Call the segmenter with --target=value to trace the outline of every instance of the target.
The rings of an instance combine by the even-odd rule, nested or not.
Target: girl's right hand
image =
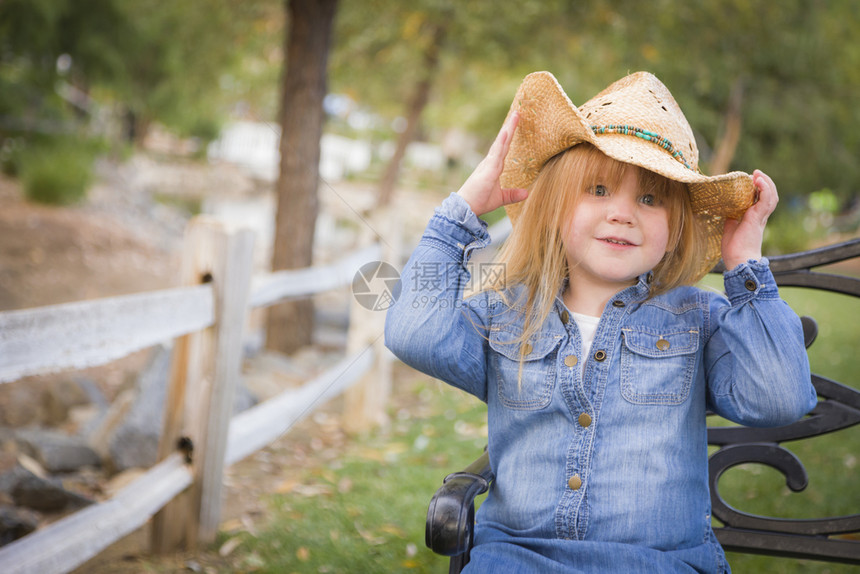
[[[473,212],[479,216],[494,210],[501,206],[522,201],[528,196],[528,190],[520,188],[501,188],[499,179],[504,167],[504,162],[510,146],[511,141],[519,120],[519,112],[514,112],[509,115],[492,145],[488,153],[457,192],[469,205]]]

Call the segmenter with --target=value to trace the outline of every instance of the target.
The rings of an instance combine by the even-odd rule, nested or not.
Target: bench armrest
[[[447,556],[456,556],[468,552],[472,545],[472,534],[474,522],[474,501],[477,496],[487,491],[494,476],[490,466],[488,454],[485,450],[484,454],[462,471],[449,474],[431,500],[428,512],[425,533],[425,544],[436,553]]]

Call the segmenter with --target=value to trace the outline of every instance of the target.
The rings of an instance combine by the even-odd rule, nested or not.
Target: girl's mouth
[[[627,246],[633,246],[634,244],[625,240],[617,238],[609,237],[605,237],[600,239],[601,241],[612,244],[616,245]]]

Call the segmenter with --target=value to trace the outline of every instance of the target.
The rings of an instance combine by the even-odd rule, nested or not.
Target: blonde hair
[[[707,245],[703,226],[697,225],[686,185],[646,170],[610,158],[589,143],[581,143],[552,157],[541,170],[531,187],[516,224],[496,260],[505,266],[504,278],[483,287],[493,289],[504,298],[507,285],[521,284],[525,287],[526,301],[506,301],[507,305],[521,307],[526,314],[522,336],[514,343],[526,342],[540,329],[552,309],[562,283],[570,271],[562,238],[562,230],[585,192],[597,184],[619,186],[626,169],[633,167],[638,170],[640,189],[645,193],[651,193],[667,207],[669,226],[669,251],[654,269],[649,298],[682,285],[694,283]]]

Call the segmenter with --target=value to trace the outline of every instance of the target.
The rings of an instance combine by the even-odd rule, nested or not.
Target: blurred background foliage
[[[354,107],[379,120],[358,128],[332,117],[328,129],[378,141],[397,138],[397,118],[408,117],[411,99],[422,81],[429,86],[429,102],[419,111],[418,139],[438,143],[448,130],[457,129],[478,137],[476,151],[483,152],[500,124],[523,75],[542,68],[554,72],[574,103],[580,104],[623,74],[642,69],[656,73],[670,88],[696,131],[703,172],[761,169],[775,176],[783,201],[768,240],[775,251],[784,250],[783,239],[796,239],[800,230],[811,238],[827,220],[845,232],[856,232],[860,162],[860,113],[855,101],[860,88],[860,42],[856,41],[860,4],[847,0],[804,0],[636,1],[522,0],[518,2],[430,0],[340,0],[329,64],[329,92],[348,96]],[[239,117],[275,122],[277,115],[285,29],[284,3],[274,0],[202,0],[178,3],[169,0],[6,0],[0,4],[0,159],[7,173],[16,173],[29,154],[56,154],[58,162],[71,162],[62,145],[45,146],[45,138],[105,138],[103,110],[122,120],[119,133],[106,134],[112,147],[140,145],[151,125],[158,123],[180,136],[212,141],[225,121]],[[825,191],[834,199],[826,217],[808,221],[810,194]],[[436,68],[428,71],[428,52],[438,52]]]

